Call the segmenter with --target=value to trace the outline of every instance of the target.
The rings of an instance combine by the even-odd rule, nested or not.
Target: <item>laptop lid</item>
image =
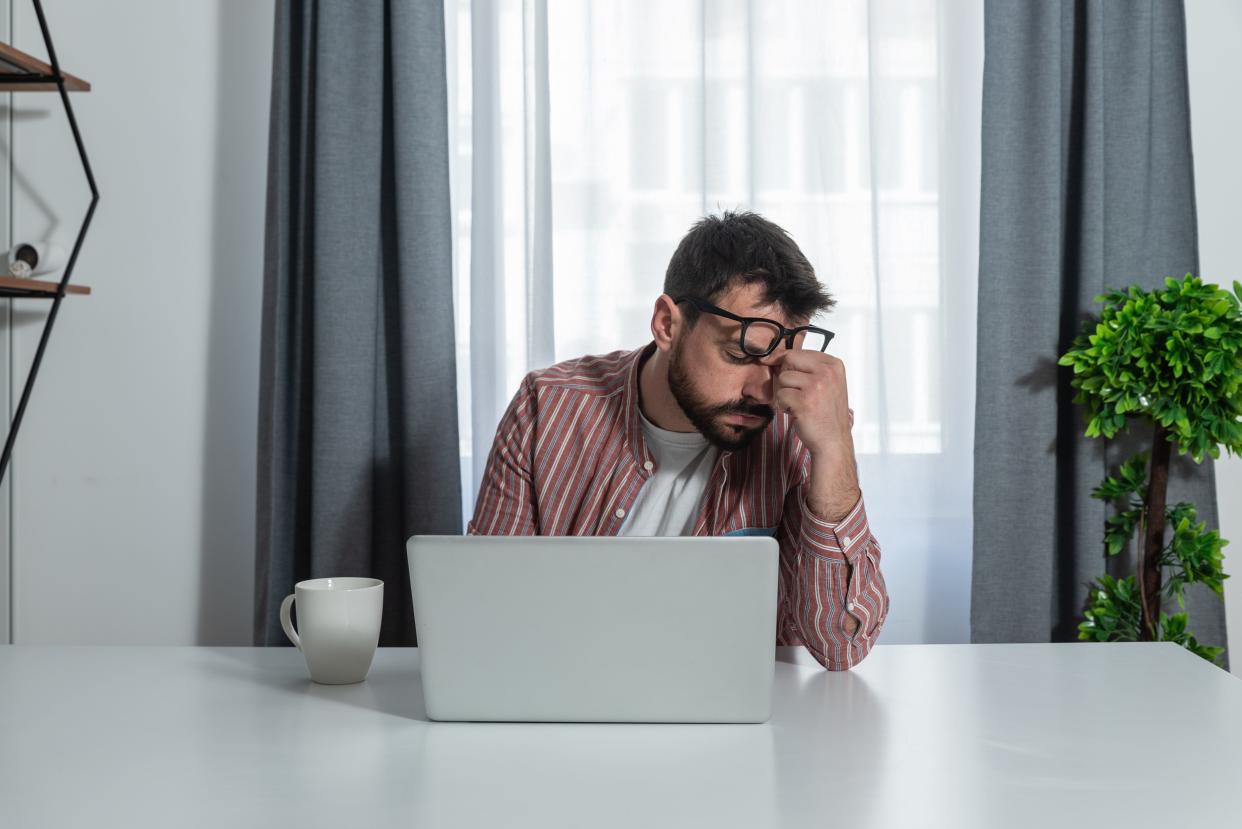
[[[762,722],[769,718],[775,655],[778,544],[770,537],[665,537],[415,536],[407,542],[424,698],[429,718],[436,720],[614,722]]]

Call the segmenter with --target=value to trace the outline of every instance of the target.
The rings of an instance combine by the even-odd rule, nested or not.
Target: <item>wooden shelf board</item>
[[[35,57],[4,43],[0,43],[0,91],[56,91],[57,87],[51,66]],[[90,83],[62,70],[66,91],[89,91],[91,87]],[[39,77],[44,80],[36,81]]]
[[[17,291],[21,293],[55,295],[59,287],[59,280],[51,281],[29,278],[22,278],[10,276],[0,276],[0,297],[13,296],[12,291]],[[92,289],[88,286],[69,283],[66,287],[66,294],[89,295]]]

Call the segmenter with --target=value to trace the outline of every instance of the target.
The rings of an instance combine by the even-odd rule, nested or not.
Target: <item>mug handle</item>
[[[295,594],[289,594],[282,602],[279,613],[281,624],[284,631],[291,642],[300,650],[301,648],[300,638],[293,626],[291,618],[291,611],[295,598]]]

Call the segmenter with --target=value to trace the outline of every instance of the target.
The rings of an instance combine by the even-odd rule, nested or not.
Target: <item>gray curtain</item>
[[[285,643],[277,616],[280,601],[300,579],[329,576],[372,576],[386,581],[381,644],[415,643],[404,542],[410,534],[461,532],[460,474],[456,408],[443,6],[439,3],[408,2],[346,3],[281,1],[277,6],[270,129],[259,439],[255,643]]]
[[[1188,101],[1183,4],[1170,0],[1144,2],[988,0],[986,7],[974,502],[974,548],[971,622],[973,642],[1072,641],[1082,617],[1087,583],[1103,572],[1126,576],[1122,561],[1105,561],[1102,541],[1106,506],[1088,496],[1110,466],[1151,443],[1147,430],[1110,443],[1082,438],[1084,420],[1071,401],[1070,372],[1055,365],[1087,315],[1099,312],[1093,298],[1107,287],[1160,285],[1165,277],[1199,272]],[[1198,467],[1188,461],[1174,464],[1169,496],[1197,504],[1201,519],[1216,527],[1216,500],[1211,460]],[[1192,628],[1201,642],[1226,645],[1223,602],[1201,588],[1187,595]]]

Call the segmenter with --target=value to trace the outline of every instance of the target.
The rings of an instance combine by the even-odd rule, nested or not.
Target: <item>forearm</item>
[[[880,566],[880,547],[870,529],[861,495],[838,521],[827,521],[812,509],[808,492],[803,504],[798,537],[797,576],[793,607],[804,643],[820,663],[830,670],[845,670],[857,664],[867,655],[878,636],[888,611],[888,597]]]
[[[495,464],[490,461],[477,497],[473,517],[467,526],[466,535],[537,535],[537,523],[532,496],[533,488],[525,477],[497,459]]]
[[[862,497],[852,445],[823,449],[812,455],[810,473],[806,494],[807,504],[814,514],[826,522],[834,523],[843,521]]]

